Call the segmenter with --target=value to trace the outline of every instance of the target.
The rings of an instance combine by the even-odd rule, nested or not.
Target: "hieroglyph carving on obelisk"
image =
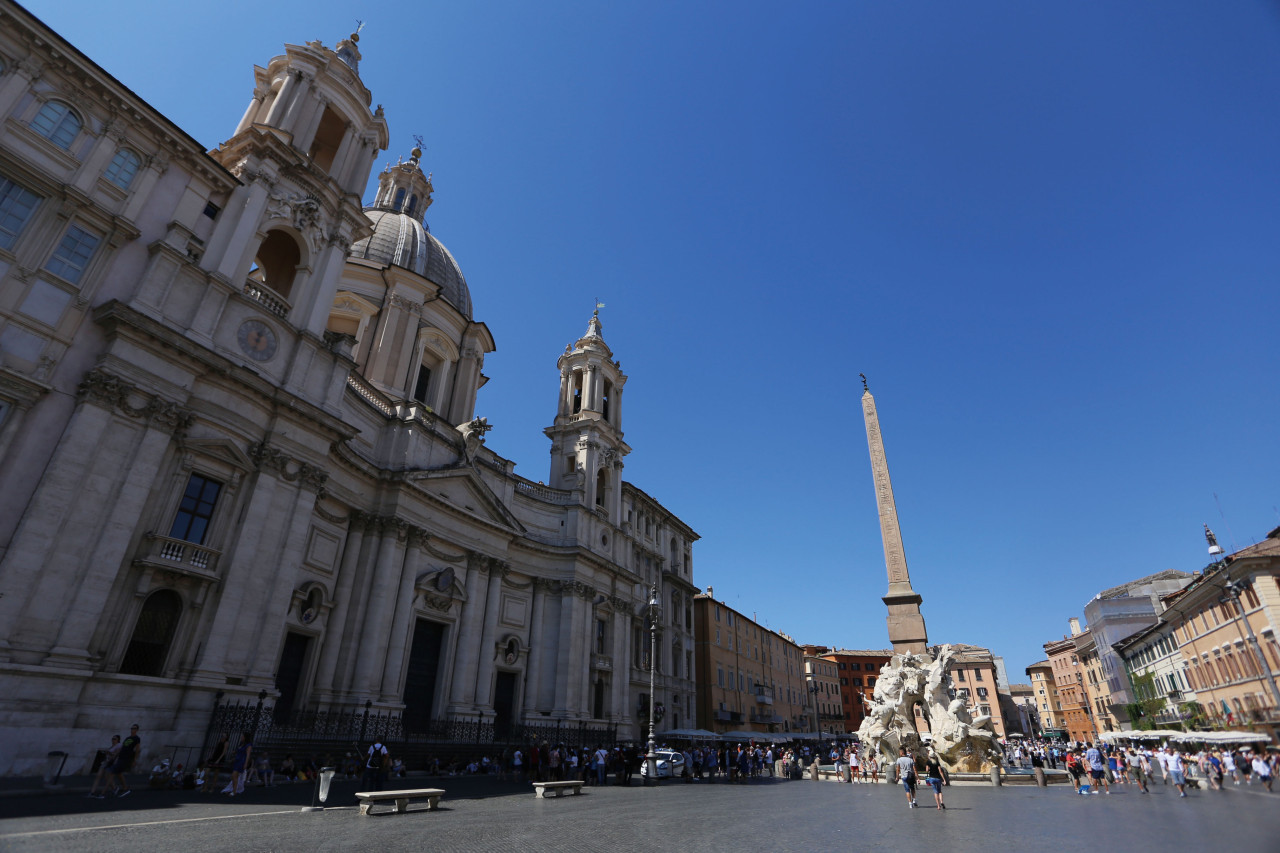
[[[888,593],[883,599],[889,611],[887,622],[891,644],[896,652],[924,653],[927,647],[927,635],[923,617],[920,611],[921,596],[912,590],[875,402],[863,375],[864,392],[862,400],[889,584]]]

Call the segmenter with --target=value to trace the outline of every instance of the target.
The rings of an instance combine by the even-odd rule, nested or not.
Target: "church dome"
[[[419,164],[422,149],[415,147],[409,160],[390,165],[379,175],[379,188],[374,204],[363,211],[373,227],[373,235],[352,245],[350,256],[405,268],[439,285],[441,296],[468,319],[472,320],[472,305],[469,290],[460,268],[445,246],[430,233],[423,220],[423,215],[432,202],[431,176],[423,173]]]
[[[373,207],[364,212],[375,232],[371,236],[352,245],[351,256],[407,269],[428,279],[440,287],[441,296],[469,320],[472,319],[472,305],[468,287],[460,267],[446,247],[427,230],[421,222],[409,214]]]

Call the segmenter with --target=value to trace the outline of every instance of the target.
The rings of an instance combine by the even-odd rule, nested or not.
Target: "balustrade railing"
[[[217,558],[221,555],[219,551],[187,541],[150,533],[145,536],[142,557],[156,562],[169,563],[192,568],[203,574],[210,574],[215,571]]]
[[[385,415],[389,416],[395,413],[395,407],[389,399],[370,384],[363,377],[356,373],[350,373],[347,380],[348,386],[364,399]]]
[[[287,317],[290,307],[287,301],[260,282],[250,278],[244,285],[243,292],[245,296],[259,303],[271,313],[278,317],[283,318]]]

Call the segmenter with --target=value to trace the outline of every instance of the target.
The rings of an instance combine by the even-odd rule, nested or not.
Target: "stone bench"
[[[564,781],[536,782],[532,783],[535,790],[535,798],[545,798],[546,789],[554,790],[557,797],[562,796],[567,788],[572,788],[574,794],[577,795],[581,793],[581,789],[583,785],[583,781],[578,780],[574,781]]]
[[[360,800],[360,815],[369,815],[372,807],[375,803],[394,800],[396,805],[396,813],[407,813],[409,801],[417,799],[428,799],[428,810],[436,810],[440,799],[446,792],[442,789],[427,788],[422,789],[387,791],[358,792],[354,795]]]

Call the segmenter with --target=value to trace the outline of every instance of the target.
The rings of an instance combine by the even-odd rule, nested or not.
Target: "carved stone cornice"
[[[450,554],[437,548],[429,541],[429,537],[424,535],[424,540],[421,547],[430,555],[435,558],[446,562],[455,563],[459,563],[465,560],[470,560],[467,554]]]
[[[333,514],[324,509],[318,501],[314,507],[314,512],[324,520],[332,524],[339,525],[345,524],[353,518],[354,510],[345,517]]]
[[[321,468],[295,459],[280,449],[272,447],[265,442],[259,442],[250,446],[248,454],[260,471],[272,473],[288,482],[299,482],[304,487],[323,495],[323,487],[329,478],[328,472]]]
[[[159,429],[167,430],[176,435],[182,435],[196,419],[194,414],[178,404],[141,390],[125,380],[100,369],[96,368],[89,371],[82,380],[77,389],[77,398],[136,419],[143,420]]]
[[[420,315],[422,313],[423,305],[408,299],[397,293],[393,293],[389,300],[392,305],[411,313]]]
[[[467,569],[475,569],[479,571],[490,573],[498,573],[504,578],[511,572],[510,565],[506,562],[500,559],[474,551],[467,551]]]

